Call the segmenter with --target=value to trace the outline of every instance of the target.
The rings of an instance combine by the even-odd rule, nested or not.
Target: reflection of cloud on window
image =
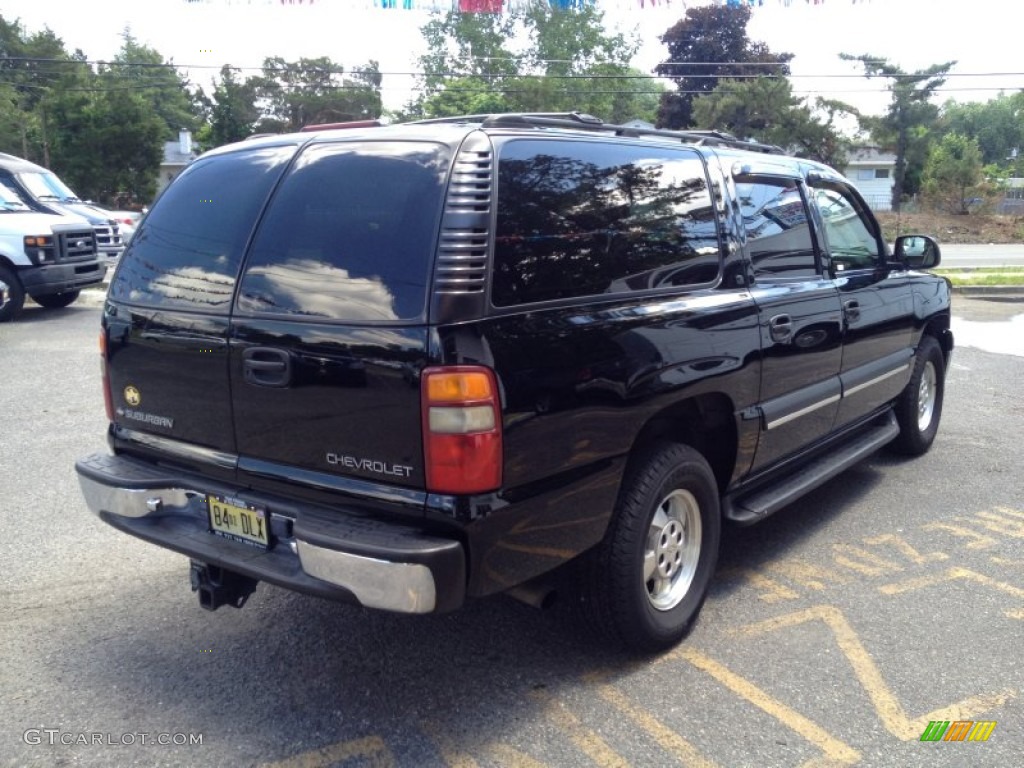
[[[310,315],[331,318],[343,317],[349,320],[393,320],[400,319],[395,310],[394,296],[377,276],[352,278],[347,270],[314,259],[304,258],[292,258],[277,264],[254,267],[248,271],[245,290],[239,300],[239,306],[246,311]]]

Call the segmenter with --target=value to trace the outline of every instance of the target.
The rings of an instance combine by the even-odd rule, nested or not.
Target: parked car
[[[114,220],[119,226],[123,242],[125,246],[129,243],[143,215],[143,212],[130,210],[116,210],[102,209],[105,215],[110,219]]]
[[[16,190],[32,209],[44,213],[73,215],[87,220],[94,229],[97,250],[110,261],[116,261],[125,248],[118,223],[99,207],[82,200],[50,170],[29,161],[0,152],[0,180],[9,187]]]
[[[201,607],[241,606],[259,581],[378,609],[412,613],[444,612],[500,591],[539,604],[561,587],[588,620],[615,643],[643,650],[667,648],[687,634],[704,601],[717,561],[721,525],[759,522],[886,445],[911,456],[926,452],[936,438],[952,346],[949,281],[920,270],[939,264],[939,247],[931,237],[899,238],[891,255],[875,218],[855,188],[833,169],[718,133],[648,130],[604,123],[588,116],[513,114],[263,137],[209,151],[181,173],[154,205],[113,275],[103,316],[101,352],[111,452],[83,458],[76,466],[88,508],[117,529],[187,556]]]
[[[33,212],[15,191],[0,180],[0,322],[14,320],[21,312],[27,295],[43,307],[56,308],[68,306],[77,299],[82,288],[102,282],[106,268],[97,253],[93,231],[86,220],[71,216]]]

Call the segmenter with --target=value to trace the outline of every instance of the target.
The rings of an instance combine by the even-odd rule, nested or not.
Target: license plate
[[[209,496],[207,500],[210,528],[213,533],[245,543],[264,548],[269,548],[269,514],[266,510],[235,499],[228,500],[221,497]]]

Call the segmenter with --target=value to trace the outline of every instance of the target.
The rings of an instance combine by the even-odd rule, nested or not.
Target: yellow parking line
[[[1010,518],[1005,512],[1013,512],[1001,507],[1002,514],[984,511],[976,513],[976,517],[981,525],[991,531],[1015,538],[1024,538],[1024,523],[1018,521]]]
[[[797,599],[800,595],[795,591],[777,581],[749,568],[736,568],[722,571],[719,575],[720,578],[728,580],[734,577],[740,578],[762,592],[758,596],[761,601],[772,603],[787,600]]]
[[[594,732],[583,725],[580,720],[561,704],[546,693],[534,690],[530,695],[544,704],[544,712],[547,718],[565,732],[573,743],[601,768],[629,768],[629,763],[611,749],[603,739]]]
[[[965,568],[954,567],[939,575],[923,577],[881,586],[879,590],[884,594],[891,595],[899,594],[957,579],[963,579],[982,584],[1018,597],[1024,598],[1024,590],[1009,584]]]
[[[439,751],[447,768],[479,768],[477,761],[458,747],[440,724],[432,721],[426,721],[421,724],[423,730],[433,740]],[[486,742],[480,746],[480,751],[486,755],[493,757],[495,761],[504,768],[544,768],[544,764],[503,743]]]
[[[843,765],[851,765],[859,761],[861,756],[859,752],[831,735],[815,723],[781,702],[775,699],[752,683],[711,658],[688,646],[680,646],[665,658],[680,658],[708,674],[723,685],[750,703],[759,708],[822,750],[828,758]]]
[[[948,555],[940,552],[933,552],[926,554],[920,553],[901,537],[895,534],[884,534],[877,536],[864,539],[865,543],[871,545],[890,544],[898,550],[912,562],[919,565],[932,561],[948,559]]]
[[[428,735],[435,744],[448,768],[478,768],[477,762],[471,757],[460,751],[453,741],[449,736],[441,724],[431,721],[424,721],[421,725],[421,730]]]
[[[1019,511],[1008,507],[1002,506],[998,506],[994,509],[1001,514],[1007,516],[1020,518],[1020,519],[1024,520],[1024,511]]]
[[[504,768],[545,768],[545,764],[535,760],[505,744],[500,743],[496,743],[488,746],[488,751],[493,754],[497,763]]]
[[[833,553],[832,557],[833,561],[842,566],[868,576],[872,576],[891,571],[903,571],[903,566],[884,559],[862,548],[844,544],[832,544]]]
[[[373,768],[389,768],[395,765],[394,757],[382,739],[376,735],[342,742],[311,750],[276,762],[262,764],[261,768],[326,768],[341,761],[354,758],[365,758]]]
[[[1013,559],[996,556],[990,556],[990,561],[998,565],[1001,565],[1017,567],[1024,567],[1024,560],[1013,560]]]
[[[961,538],[971,539],[965,546],[968,549],[980,549],[995,546],[998,542],[993,538],[964,527],[944,522],[932,522],[921,527],[926,530],[943,530]]]
[[[706,758],[689,742],[666,726],[644,710],[634,705],[625,694],[610,684],[599,684],[597,689],[600,696],[650,734],[665,751],[677,758],[682,764],[691,768],[716,768],[716,764]]]
[[[820,591],[834,583],[845,583],[850,580],[844,575],[832,569],[828,569],[799,560],[781,560],[768,564],[769,570],[776,572],[796,583],[809,589]]]
[[[751,636],[818,620],[822,621],[832,632],[840,649],[846,657],[863,689],[867,694],[882,723],[890,733],[902,740],[917,740],[930,720],[957,720],[970,719],[1003,703],[1017,694],[1011,689],[970,697],[915,718],[910,718],[885,681],[877,665],[842,612],[834,606],[822,605],[742,627],[735,632],[744,636]]]

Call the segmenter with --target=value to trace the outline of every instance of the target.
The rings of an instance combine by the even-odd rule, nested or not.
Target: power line
[[[250,66],[140,62],[127,62],[100,60],[63,59],[48,57],[0,57],[0,66],[6,62],[19,62],[96,65],[122,69],[133,68],[182,69],[212,69],[219,70],[226,67],[234,71],[248,71],[265,72],[267,68],[263,66]],[[412,76],[437,75],[442,76],[449,73],[428,73],[424,71],[394,71],[370,69],[352,69],[311,66],[301,67],[289,62],[287,68],[269,68],[279,72],[312,72],[324,74],[356,75],[369,74]],[[746,62],[740,61],[712,62],[667,61],[659,63],[658,67],[679,66],[734,67],[739,68],[788,66],[788,62]],[[914,78],[922,76],[914,73],[901,73],[889,75],[876,74],[868,78],[867,74],[849,73],[800,75],[809,78],[842,78],[893,79]],[[545,64],[574,63],[574,59],[546,59],[469,56],[458,58],[464,61],[526,61]],[[1024,76],[1024,72],[949,72],[934,77],[987,77]],[[720,78],[724,76],[719,73],[685,75],[689,78]],[[632,76],[657,78],[670,76],[653,74]],[[742,74],[731,77],[757,77],[760,75]],[[614,62],[602,61],[596,64],[617,64]],[[116,76],[120,76],[115,72],[103,72]],[[887,61],[881,58],[878,62]]]
[[[491,80],[518,79],[571,80],[577,79],[598,80],[641,80],[646,81],[669,80],[674,78],[652,74],[594,74],[586,73],[570,74],[514,73],[505,74],[482,72],[473,73],[454,71],[400,71],[354,70],[347,72],[338,72],[334,74],[352,77],[378,76],[383,77],[460,78],[471,78]],[[882,90],[890,87],[881,82],[885,78],[867,77],[862,75],[834,74],[787,75],[779,74],[764,75],[746,74],[721,75],[708,74],[686,76],[686,80],[755,80],[759,79],[780,80],[824,80],[857,79],[878,81]],[[151,81],[154,87],[174,86],[172,82],[154,77],[138,76],[121,73],[104,73],[95,76],[108,80],[139,82]],[[963,73],[958,77],[981,78],[1008,77],[1024,78],[1024,72],[989,72],[985,73]],[[37,78],[66,74],[53,72],[33,72],[25,73]],[[28,87],[42,87],[19,81],[6,81],[10,84]],[[298,70],[320,74],[327,74],[320,70]],[[940,76],[946,80],[953,75]]]

